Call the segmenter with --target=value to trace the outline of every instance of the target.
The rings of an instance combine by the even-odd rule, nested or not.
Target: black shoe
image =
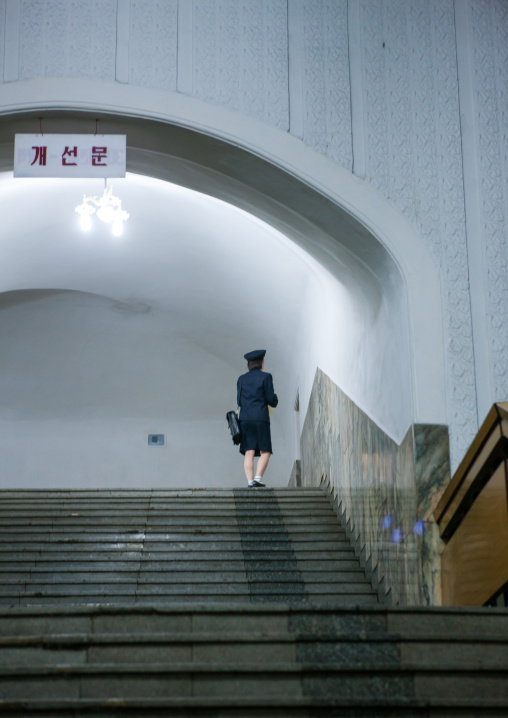
[[[266,487],[266,485],[260,480],[255,478],[253,481],[254,488],[255,487]]]

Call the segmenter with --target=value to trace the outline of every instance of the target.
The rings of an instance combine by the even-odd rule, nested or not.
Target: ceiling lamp
[[[103,223],[111,224],[113,235],[118,236],[122,235],[123,226],[123,222],[129,218],[129,213],[122,209],[121,200],[117,197],[113,195],[113,189],[111,186],[109,190],[105,187],[103,194],[99,199],[97,196],[88,196],[84,195],[82,204],[78,205],[75,210],[80,216],[80,225],[83,230],[88,231],[91,227],[91,217],[94,213]]]

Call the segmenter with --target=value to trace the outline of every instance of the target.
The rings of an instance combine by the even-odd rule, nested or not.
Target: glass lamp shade
[[[111,206],[106,206],[101,206],[97,211],[97,217],[102,221],[106,223],[112,222],[115,218],[116,210]]]
[[[123,231],[123,222],[121,218],[117,218],[113,221],[112,228],[112,232],[114,236],[121,236],[121,235]]]
[[[87,231],[91,229],[91,221],[90,214],[87,212],[83,212],[80,217],[80,226],[82,230]]]

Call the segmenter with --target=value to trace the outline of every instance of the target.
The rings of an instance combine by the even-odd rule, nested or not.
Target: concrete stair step
[[[253,548],[257,545],[264,549],[272,545],[282,548],[286,545],[309,550],[318,540],[320,544],[327,543],[329,549],[331,544],[339,549],[347,550],[352,547],[343,537],[332,534],[319,534],[276,532],[265,531],[238,533],[228,532],[211,534],[200,530],[192,532],[177,532],[169,534],[105,534],[101,533],[95,534],[49,534],[45,537],[35,538],[31,541],[26,535],[18,539],[3,543],[3,550],[6,554],[9,548],[18,552],[24,548],[42,550],[57,546],[77,544],[86,545],[88,550],[94,550],[94,547],[109,546],[110,550],[122,546],[157,549],[166,545],[177,544],[191,547],[203,543],[226,547],[243,545],[245,549]]]
[[[468,609],[383,608],[376,606],[358,612],[355,608],[346,608],[338,602],[330,605],[294,606],[274,604],[239,606],[235,603],[219,606],[203,604],[190,609],[186,602],[166,607],[157,607],[147,604],[132,608],[100,606],[29,608],[5,609],[0,612],[0,636],[19,636],[104,633],[125,634],[148,633],[152,634],[211,633],[226,635],[233,633],[288,633],[302,636],[349,636],[361,634],[381,637],[388,635],[420,640],[424,637],[430,642],[439,642],[443,636],[446,640],[503,641],[508,640],[508,610]]]
[[[304,500],[279,498],[275,502],[273,496],[269,499],[258,498],[254,501],[239,499],[206,499],[198,500],[186,498],[174,500],[126,501],[117,500],[77,501],[71,499],[58,501],[44,500],[33,502],[29,500],[10,501],[2,494],[2,504],[0,510],[0,516],[8,518],[10,512],[15,511],[25,515],[29,512],[39,515],[49,514],[66,515],[73,513],[117,513],[135,516],[153,512],[168,511],[174,514],[187,513],[191,510],[201,513],[238,512],[247,514],[263,512],[271,513],[280,512],[299,515],[314,511],[319,513],[334,512],[326,496]]]
[[[34,664],[39,666],[65,664],[84,665],[114,663],[150,664],[160,662],[181,663],[193,660],[210,664],[216,663],[222,660],[237,664],[251,664],[256,661],[265,661],[268,650],[272,660],[283,662],[293,662],[295,658],[295,647],[290,643],[274,642],[259,644],[245,642],[233,643],[226,645],[209,643],[199,644],[167,643],[162,646],[155,644],[96,644],[80,647],[76,644],[66,647],[62,646],[55,650],[49,644],[45,647],[3,648],[0,657],[0,665],[15,666]]]
[[[268,559],[272,550],[275,560],[286,560],[300,556],[304,558],[309,554],[316,556],[322,560],[328,560],[326,556],[321,558],[319,550],[311,551],[317,542],[297,539],[290,541],[284,536],[264,537],[250,537],[246,540],[232,538],[212,538],[199,534],[198,536],[153,540],[139,538],[127,541],[120,537],[115,541],[82,542],[66,537],[49,541],[34,542],[31,547],[31,553],[24,552],[22,543],[8,544],[13,547],[12,553],[5,550],[0,556],[2,564],[13,563],[6,560],[16,554],[24,554],[27,560],[58,560],[59,549],[74,557],[77,562],[88,556],[93,560],[104,560],[104,556],[121,560],[121,554],[126,554],[126,560],[133,558],[139,561],[141,553],[144,560],[165,560],[175,560],[196,558],[197,553],[213,558],[213,551],[219,551],[233,558],[235,553],[243,552],[246,558]],[[337,556],[354,560],[355,555],[350,546],[340,541],[319,542],[320,547],[326,545],[326,553],[336,560]]]
[[[443,635],[453,634],[459,636],[467,635],[474,638],[478,636],[496,636],[508,641],[508,609],[492,611],[491,609],[477,608],[449,608],[429,610],[415,608],[411,609],[401,610],[387,613],[387,630],[408,636],[426,636],[438,639]]]
[[[450,667],[474,668],[480,660],[485,668],[508,670],[508,657],[505,638],[484,636],[473,640],[448,634],[433,640],[425,636],[409,638],[393,634],[380,635],[372,634],[334,636],[330,635],[301,636],[284,633],[254,633],[238,632],[230,636],[214,633],[140,634],[135,635],[115,634],[61,634],[53,636],[0,637],[0,663],[5,666],[44,665],[61,665],[64,661],[80,665],[90,663],[121,663],[196,662],[241,661],[249,664],[256,660],[265,661],[268,654],[272,661],[297,661],[303,664],[319,662],[343,666],[362,665],[371,661],[397,667],[401,663],[428,670],[435,668],[436,650],[439,650],[441,668]]]
[[[324,523],[333,523],[337,526],[337,519],[330,510],[299,512],[271,512],[263,510],[246,512],[233,511],[229,512],[221,511],[214,512],[201,510],[194,515],[190,509],[179,512],[160,510],[156,511],[142,512],[135,514],[129,512],[83,511],[67,512],[47,512],[36,514],[28,512],[17,512],[14,517],[11,512],[0,518],[0,530],[5,531],[11,527],[44,526],[48,524],[78,526],[91,520],[106,524],[110,522],[114,525],[130,525],[138,523],[151,523],[158,524],[169,519],[177,525],[185,525],[191,522],[215,525],[218,521],[228,524],[265,522],[269,524],[283,520],[291,524],[306,523],[313,523],[317,519]]]
[[[88,547],[82,547],[77,544],[71,550],[62,548],[60,544],[48,544],[34,550],[16,551],[0,550],[0,562],[24,560],[35,561],[71,560],[108,561],[112,560],[125,561],[155,561],[159,563],[167,561],[193,560],[197,561],[213,559],[221,562],[225,560],[243,560],[244,554],[240,545],[235,545],[231,550],[225,551],[211,549],[207,547],[200,549],[193,547],[186,552],[184,558],[180,549],[170,550],[162,548],[158,550],[143,551],[139,548],[127,550],[109,547],[99,550],[92,550]],[[358,567],[358,562],[351,546],[318,550],[308,549],[304,547],[295,547],[292,551],[276,548],[269,554],[263,549],[255,547],[245,551],[251,561],[264,560],[273,555],[275,560],[282,561],[293,559],[298,561],[313,560],[355,561]]]
[[[289,594],[319,594],[352,595],[375,594],[369,583],[312,582],[304,584],[301,578],[280,579],[275,574],[271,581],[267,574],[256,580],[239,573],[239,576],[223,581],[217,580],[212,576],[190,581],[160,581],[155,584],[151,581],[116,579],[108,581],[93,577],[85,582],[53,581],[47,583],[21,582],[0,586],[0,596],[17,596],[58,595],[65,596],[99,594],[106,596],[111,594],[120,595],[184,595],[200,593],[211,595],[219,593],[229,594],[242,593],[246,590],[252,593],[273,594],[283,594],[285,590]]]
[[[150,633],[214,632],[225,634],[232,632],[266,632],[287,633],[294,630],[307,632],[315,629],[306,622],[311,618],[315,620],[319,616],[333,629],[340,615],[345,624],[359,630],[386,628],[386,615],[378,611],[370,612],[362,616],[360,621],[355,611],[345,610],[337,605],[329,608],[293,609],[289,610],[287,605],[277,604],[238,606],[234,603],[219,607],[205,604],[191,609],[185,602],[167,607],[154,607],[150,604],[133,608],[112,608],[105,606],[42,608],[23,608],[0,611],[0,635],[57,635],[69,633],[123,633],[134,634],[139,632]],[[495,627],[499,633],[499,623]]]
[[[476,718],[490,716],[506,716],[506,705],[504,701],[489,697],[472,699],[437,699],[393,697],[389,699],[381,698],[366,698],[358,699],[311,696],[281,698],[261,695],[256,698],[226,698],[218,697],[124,699],[120,700],[89,699],[0,701],[0,709],[6,718],[22,714],[34,718],[90,716],[97,718],[122,718],[126,716],[142,718],[156,716],[178,718],[256,718],[337,718],[413,718],[417,716],[439,718]]]
[[[338,524],[327,496],[320,490],[266,490],[254,492],[246,488],[237,490],[63,491],[0,491],[0,562],[5,570],[1,572],[0,604],[5,605],[76,605],[105,602],[117,605],[132,605],[150,600],[157,604],[187,601],[239,602],[308,601],[310,595],[314,600],[370,603],[376,598],[357,562],[346,534]],[[318,565],[306,564],[298,565],[298,560],[319,561]]]
[[[197,517],[189,513],[170,514],[163,511],[150,513],[146,512],[136,516],[125,513],[115,512],[110,515],[99,513],[72,512],[77,515],[59,514],[45,514],[21,516],[13,511],[10,516],[0,520],[0,532],[5,533],[11,530],[24,530],[30,527],[39,528],[45,530],[52,526],[59,527],[80,528],[87,525],[93,526],[95,522],[100,525],[111,526],[116,528],[123,527],[127,530],[149,526],[162,526],[167,525],[186,526],[190,524],[217,526],[258,525],[262,523],[275,526],[287,523],[289,525],[333,525],[343,531],[337,522],[337,517],[328,512],[309,512],[299,514],[287,512],[274,513],[270,514],[260,511],[256,512],[228,514],[217,512],[217,514],[202,512]]]
[[[370,662],[364,665],[349,666],[315,663],[302,665],[291,662],[273,662],[267,667],[256,664],[223,663],[219,666],[212,666],[208,663],[102,664],[47,666],[0,667],[0,696],[3,700],[52,698],[57,694],[61,699],[96,698],[109,699],[113,698],[218,697],[254,698],[276,696],[280,698],[311,696],[330,699],[397,698],[448,699],[453,696],[476,701],[479,695],[494,695],[497,700],[508,700],[508,671],[504,669],[485,668],[477,665],[474,670],[458,665],[444,668],[407,665],[390,666]]]
[[[132,505],[111,505],[107,502],[99,502],[95,505],[85,504],[72,504],[65,502],[58,504],[50,504],[43,502],[34,505],[24,502],[18,505],[4,500],[2,496],[2,503],[0,514],[1,521],[8,521],[14,513],[22,518],[69,517],[74,514],[83,515],[115,515],[136,518],[171,512],[174,516],[187,515],[192,511],[196,511],[199,515],[219,516],[223,511],[225,515],[250,515],[255,516],[263,514],[272,515],[304,516],[309,514],[324,515],[334,513],[329,501],[298,502],[294,501],[287,503],[272,500],[253,504],[249,502],[216,502],[212,504],[208,502],[195,502],[182,500],[180,504],[171,501],[166,504],[150,504],[144,505],[137,502]]]
[[[190,492],[186,490],[170,492],[155,490],[147,496],[140,490],[132,490],[130,494],[120,494],[106,490],[94,490],[87,494],[81,490],[71,491],[65,494],[52,493],[42,490],[39,494],[28,490],[25,494],[16,496],[7,490],[1,490],[6,501],[20,504],[24,502],[36,504],[44,501],[55,504],[60,504],[64,502],[95,505],[104,502],[126,505],[139,505],[180,503],[184,502],[239,503],[255,503],[271,501],[275,498],[281,502],[306,504],[323,502],[328,500],[328,493],[319,489],[290,489],[284,488],[272,489],[268,487],[261,491],[253,491],[245,489],[224,490],[216,489],[207,491],[201,490]]]
[[[339,537],[330,536],[322,540],[314,539],[305,533],[288,535],[281,532],[271,532],[210,534],[198,531],[173,534],[113,534],[109,535],[67,534],[56,534],[36,540],[24,540],[5,542],[0,550],[0,567],[20,562],[58,561],[60,552],[73,557],[75,561],[121,559],[121,554],[125,555],[124,560],[139,560],[139,554],[147,561],[177,561],[183,556],[190,559],[206,558],[213,559],[212,552],[219,551],[234,558],[234,554],[243,550],[245,554],[257,553],[259,559],[270,560],[272,549],[276,560],[285,560],[298,554],[303,559],[333,560],[338,561],[347,560],[359,562],[350,543]],[[217,555],[216,560],[222,559]]]
[[[20,558],[9,561],[0,561],[0,574],[5,576],[26,574],[43,573],[104,571],[108,572],[112,571],[111,562],[102,560],[59,560],[60,557],[55,559],[24,560]],[[135,559],[120,561],[115,561],[115,571],[122,572],[160,572],[186,570],[221,571],[224,567],[224,560],[217,560],[210,556],[197,559],[188,555],[177,560],[157,561],[144,559]],[[329,560],[325,559],[304,559],[297,560],[297,566],[300,571],[333,571],[338,575],[344,572],[359,573],[363,575],[356,559]],[[284,570],[287,566],[287,561],[297,559],[274,560],[265,556],[249,562],[250,570],[266,570],[273,571]],[[238,558],[229,560],[227,566],[228,570],[244,570],[245,564],[243,559]]]
[[[159,571],[155,572],[146,570],[130,571],[111,570],[111,565],[108,570],[96,571],[80,571],[69,567],[64,571],[55,572],[51,571],[43,572],[39,571],[0,573],[0,584],[4,586],[27,584],[67,583],[107,581],[115,582],[136,581],[141,584],[158,582],[162,583],[195,582],[211,581],[218,582],[245,579],[247,570],[244,566],[233,569],[229,567],[222,571],[217,569],[211,570],[205,567],[191,570],[184,566],[170,571]],[[356,583],[364,583],[370,585],[361,570],[338,573],[334,571],[312,570],[298,572],[305,582]],[[279,581],[289,580],[295,576],[295,570],[288,570],[287,566],[278,569],[270,565],[258,571],[249,565],[248,572],[250,582],[260,580],[270,576]]]
[[[251,491],[246,484],[235,488],[169,488],[163,489],[157,488],[111,489],[86,489],[82,488],[74,489],[59,488],[25,489],[15,488],[3,489],[6,496],[22,498],[26,497],[36,499],[40,497],[69,498],[98,497],[144,499],[171,498],[182,496],[186,498],[197,498],[251,496],[255,494],[262,496],[269,494],[287,497],[294,497],[323,496],[323,492],[320,487],[302,487],[296,488],[267,486],[264,491]]]
[[[331,525],[326,525],[320,530],[315,526],[310,525],[252,524],[224,526],[212,525],[179,525],[157,524],[127,527],[124,530],[97,523],[92,529],[86,524],[82,527],[61,528],[48,526],[47,528],[34,527],[18,532],[6,532],[2,543],[2,547],[12,543],[29,543],[33,541],[37,541],[37,537],[44,541],[68,539],[82,537],[90,541],[102,537],[113,540],[119,538],[126,540],[145,538],[155,541],[180,536],[193,537],[197,535],[216,536],[220,538],[257,536],[264,535],[277,538],[282,534],[290,538],[314,540],[321,537],[323,541],[327,540],[348,541],[345,532]]]
[[[130,500],[136,503],[144,500],[149,501],[159,499],[173,499],[182,498],[192,500],[199,499],[207,501],[214,498],[223,499],[254,501],[265,500],[274,497],[281,501],[294,500],[301,502],[310,498],[321,499],[327,495],[319,488],[302,487],[297,489],[283,488],[268,488],[254,491],[248,488],[232,489],[179,489],[165,490],[153,489],[147,490],[137,489],[115,490],[101,489],[79,490],[49,489],[2,489],[2,498],[6,501],[12,499],[35,501],[64,500],[78,501],[84,499],[90,499],[100,501],[115,499]]]
[[[148,516],[165,514],[170,511],[173,516],[185,516],[194,510],[198,515],[208,516],[233,515],[248,516],[257,516],[262,515],[303,516],[311,514],[326,516],[334,512],[329,502],[315,502],[304,504],[293,502],[286,504],[280,501],[276,501],[276,508],[273,500],[253,505],[249,502],[232,502],[225,505],[221,502],[216,504],[184,502],[180,505],[170,502],[166,505],[162,504],[141,506],[137,503],[131,507],[127,506],[112,506],[103,502],[95,506],[91,505],[69,504],[63,502],[59,505],[48,505],[44,501],[39,505],[30,505],[25,502],[21,505],[13,505],[2,500],[2,507],[0,511],[0,518],[2,522],[7,521],[12,518],[14,514],[22,519],[36,519],[49,517],[78,518],[74,514],[81,516],[107,515],[125,517],[134,519]]]
[[[48,540],[52,538],[83,536],[90,538],[101,536],[108,538],[116,538],[149,537],[154,539],[168,537],[181,534],[201,534],[223,536],[231,535],[262,534],[270,535],[287,534],[292,537],[302,534],[309,534],[313,536],[332,536],[338,540],[348,541],[345,532],[334,526],[332,522],[325,523],[320,529],[314,524],[304,522],[295,524],[289,523],[252,522],[240,525],[232,523],[219,526],[215,523],[198,522],[185,524],[172,523],[169,528],[167,522],[154,523],[147,525],[116,526],[99,520],[92,528],[85,522],[81,526],[69,526],[52,524],[45,527],[33,525],[0,532],[0,541],[4,542],[15,541]]]
[[[258,533],[262,531],[269,533],[310,533],[314,534],[325,533],[346,539],[346,533],[331,521],[326,521],[320,526],[310,522],[301,521],[297,523],[276,521],[256,521],[240,523],[228,522],[221,524],[201,521],[181,523],[177,521],[170,523],[166,521],[158,521],[127,524],[103,521],[91,522],[84,521],[80,524],[66,524],[62,523],[34,524],[4,528],[0,532],[2,541],[8,540],[11,535],[14,540],[27,536],[31,538],[35,535],[47,536],[53,534],[90,534],[101,533],[112,535],[116,533],[128,535],[141,533],[165,535],[170,535],[174,533],[219,533]]]
[[[99,543],[109,541],[135,541],[144,540],[155,542],[173,540],[183,538],[188,541],[193,540],[199,540],[204,537],[223,541],[239,539],[250,540],[257,540],[265,535],[269,539],[279,540],[284,537],[286,541],[314,541],[319,540],[323,543],[333,541],[351,546],[344,534],[333,529],[318,531],[311,529],[303,530],[279,527],[260,527],[247,526],[243,531],[237,528],[222,530],[217,527],[214,531],[198,528],[190,528],[184,529],[176,527],[170,530],[154,529],[150,530],[118,532],[98,529],[94,531],[85,529],[79,531],[65,532],[48,530],[48,532],[39,534],[39,542],[48,544],[56,542],[71,541],[79,539],[88,543]],[[8,550],[9,546],[37,544],[37,533],[32,537],[26,532],[18,534],[10,534],[7,540],[2,542],[3,550]]]
[[[155,544],[178,541],[191,542],[207,540],[216,542],[251,541],[257,542],[261,540],[265,544],[272,542],[300,543],[308,543],[312,545],[315,541],[326,542],[333,542],[345,548],[351,548],[351,544],[344,535],[333,531],[287,530],[269,527],[256,529],[249,527],[244,531],[232,530],[218,530],[213,532],[199,529],[179,530],[168,532],[156,531],[126,532],[104,531],[100,530],[92,531],[74,531],[70,532],[56,531],[50,531],[46,534],[26,532],[18,535],[12,534],[1,544],[5,553],[10,548],[15,550],[21,547],[36,547],[60,543],[85,543],[89,544],[114,543],[138,543],[143,542]]]
[[[90,582],[78,584],[63,583],[41,584],[27,584],[19,587],[13,586],[0,589],[0,598],[32,598],[36,604],[39,597],[81,597],[85,603],[90,603],[89,596],[101,595],[105,600],[112,596],[130,596],[149,599],[152,597],[165,596],[170,600],[178,600],[183,597],[200,595],[209,596],[211,601],[216,596],[221,594],[233,598],[238,595],[263,596],[268,600],[280,600],[279,596],[286,594],[289,597],[300,596],[313,601],[315,596],[335,598],[346,597],[359,600],[364,597],[377,598],[369,584],[344,584],[312,583],[305,585],[300,581],[250,581],[240,579],[236,581],[229,581],[223,585],[206,581],[187,583],[166,583],[154,585],[149,583],[133,582],[118,582],[112,583]]]
[[[44,502],[52,504],[72,503],[79,504],[99,505],[104,502],[122,505],[141,505],[181,503],[185,502],[206,503],[252,503],[267,502],[275,498],[281,502],[305,504],[310,503],[319,503],[328,500],[328,493],[319,489],[289,489],[285,488],[271,489],[268,486],[265,490],[253,491],[245,489],[211,490],[198,490],[194,492],[186,490],[168,492],[161,490],[155,490],[151,493],[147,494],[140,490],[132,490],[130,494],[98,489],[87,493],[82,490],[70,491],[66,493],[61,493],[41,490],[40,492],[28,490],[23,494],[16,495],[8,490],[2,489],[2,494],[5,501],[22,505],[23,503],[38,504]]]
[[[159,524],[117,527],[98,523],[91,529],[86,523],[81,527],[49,526],[45,527],[27,527],[21,530],[4,531],[1,538],[2,546],[17,543],[43,542],[81,537],[91,540],[113,540],[117,539],[128,540],[144,538],[154,540],[170,539],[176,536],[192,537],[197,536],[214,536],[221,538],[246,537],[250,535],[257,537],[261,535],[278,538],[282,535],[301,540],[314,540],[324,536],[323,540],[335,540],[348,543],[349,541],[344,531],[338,529],[331,524],[323,526],[321,530],[310,524],[291,525],[279,524],[261,524],[227,525],[221,526],[208,524],[178,525]]]
[[[233,600],[240,605],[249,605],[251,601],[251,595],[247,590],[243,593],[220,593],[214,594],[204,593],[172,595],[171,597],[161,594],[151,596],[122,593],[105,595],[101,593],[82,595],[60,595],[47,594],[12,596],[0,596],[0,607],[79,607],[91,605],[103,605],[115,607],[134,607],[138,605],[145,605],[148,601],[151,605],[164,607],[173,602],[187,602],[190,606],[205,603],[227,605]],[[279,596],[279,600],[290,602],[305,600],[306,598]],[[277,596],[275,596],[264,602],[277,601]],[[363,601],[356,601],[359,605]],[[350,600],[349,604],[354,605]],[[347,600],[344,605],[348,605]],[[323,601],[327,600],[326,596]]]
[[[93,594],[59,595],[46,594],[11,596],[0,596],[0,608],[51,608],[82,607],[102,605],[115,608],[132,608],[149,604],[156,608],[164,608],[172,604],[185,602],[190,606],[206,604],[211,605],[229,605],[232,601],[242,606],[282,603],[293,606],[302,605],[335,605],[339,603],[341,607],[368,608],[378,605],[377,595],[368,594],[350,594],[330,593],[324,594],[314,593],[310,595],[294,592],[270,593],[247,590],[245,593],[215,593],[171,594],[150,594],[141,592],[110,594],[106,596],[102,593]]]

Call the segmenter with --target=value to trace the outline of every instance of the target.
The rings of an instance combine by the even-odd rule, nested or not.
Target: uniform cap
[[[244,355],[244,358],[248,361],[259,359],[263,359],[265,357],[266,351],[267,350],[256,350],[249,352]]]

